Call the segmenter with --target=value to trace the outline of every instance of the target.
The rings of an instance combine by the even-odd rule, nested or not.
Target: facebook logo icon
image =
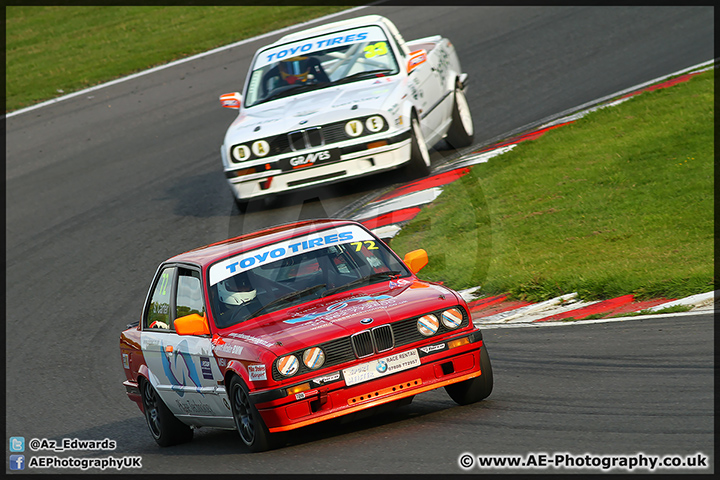
[[[13,470],[24,470],[25,466],[25,459],[24,455],[11,455],[10,458],[10,469]]]

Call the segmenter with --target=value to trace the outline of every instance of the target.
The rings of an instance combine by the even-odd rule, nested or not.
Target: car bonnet
[[[366,109],[381,110],[387,98],[400,83],[396,77],[379,77],[375,80],[367,80],[359,82],[357,84],[326,88],[276,100],[244,109],[229,128],[226,137],[229,143],[241,142],[270,135],[274,135],[297,129],[305,119],[308,125],[316,125],[326,123],[329,117],[333,121],[354,117],[356,109]]]
[[[418,317],[430,312],[458,305],[459,300],[453,291],[442,286],[410,279],[397,279],[384,282],[343,294],[337,294],[330,297],[271,313],[252,321],[241,324],[228,335],[237,339],[242,331],[242,337],[251,338],[266,346],[278,356],[293,352],[339,338],[349,336],[360,331],[412,317]]]

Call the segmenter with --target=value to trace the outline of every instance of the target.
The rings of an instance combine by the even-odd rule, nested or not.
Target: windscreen
[[[260,103],[317,89],[377,77],[394,75],[399,72],[398,64],[389,42],[383,30],[376,26],[367,26],[305,39],[273,47],[263,51],[257,56],[251,70],[250,79],[244,98],[245,106],[249,107]]]
[[[213,314],[217,327],[224,328],[267,313],[386,280],[410,276],[409,270],[384,244],[366,231],[356,226],[351,225],[344,227],[325,230],[240,254],[212,265],[209,271],[209,293]]]

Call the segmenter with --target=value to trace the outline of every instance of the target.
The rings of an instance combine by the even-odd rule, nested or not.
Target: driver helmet
[[[247,280],[234,277],[231,277],[218,283],[218,294],[221,301],[228,305],[241,305],[254,299],[257,294],[256,290],[252,288]]]
[[[307,82],[311,64],[309,58],[305,56],[297,56],[281,60],[278,66],[282,79],[289,84],[293,84],[297,82]]]

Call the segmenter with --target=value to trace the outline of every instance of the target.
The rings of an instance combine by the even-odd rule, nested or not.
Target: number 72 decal
[[[356,247],[356,251],[360,251],[364,242],[365,245],[368,250],[378,249],[378,248],[375,244],[375,242],[371,240],[366,240],[368,241],[360,242],[354,242],[350,243],[350,245],[354,245]]]

